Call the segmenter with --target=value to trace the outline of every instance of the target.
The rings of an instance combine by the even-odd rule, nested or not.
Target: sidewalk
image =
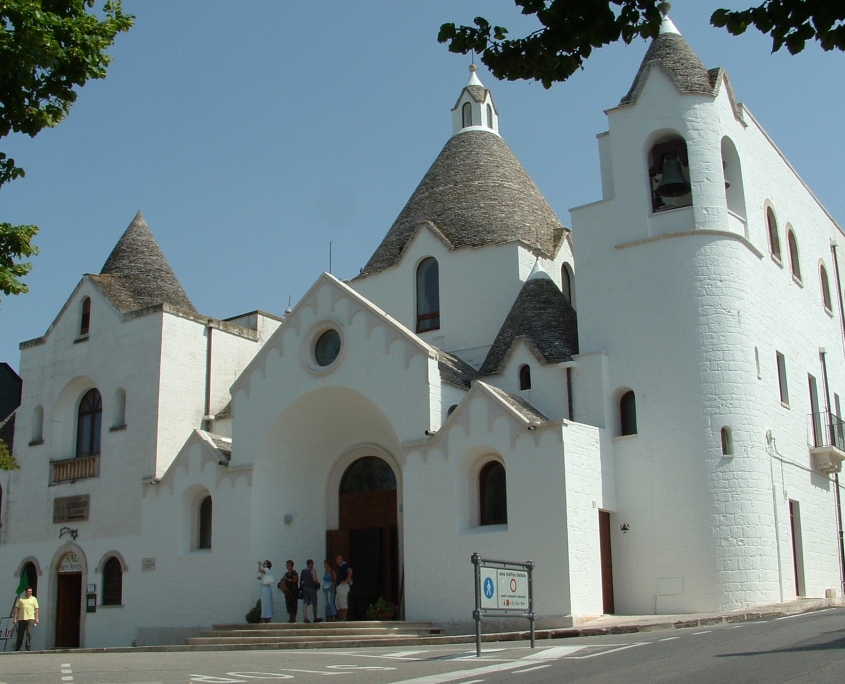
[[[536,639],[553,639],[668,630],[699,627],[800,614],[845,605],[842,599],[799,599],[787,602],[770,604],[730,612],[670,615],[653,615],[637,616],[609,615],[585,622],[570,628],[536,630]],[[481,635],[483,641],[495,641],[520,640],[529,638],[529,631]]]
[[[750,609],[719,613],[631,616],[613,615],[605,616],[568,628],[537,629],[534,637],[539,641],[544,640],[693,628],[800,614],[845,605],[841,599],[801,599],[793,601],[760,606]],[[343,640],[318,640],[315,636],[305,637],[300,641],[281,643],[247,643],[235,645],[176,645],[66,649],[55,649],[39,653],[81,653],[166,652],[240,650],[257,650],[372,647],[438,646],[475,643],[475,634],[456,634],[458,635],[398,636],[390,638],[370,639],[364,636],[358,636],[348,642]],[[527,641],[531,636],[528,630],[481,634],[483,642]],[[0,657],[11,654],[0,653]]]

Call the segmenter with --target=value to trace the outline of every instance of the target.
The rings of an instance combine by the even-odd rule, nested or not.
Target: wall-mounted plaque
[[[54,500],[53,523],[61,523],[77,521],[84,521],[89,519],[89,514],[90,494],[65,497],[59,497]]]
[[[154,571],[156,564],[156,558],[142,558],[142,571]]]

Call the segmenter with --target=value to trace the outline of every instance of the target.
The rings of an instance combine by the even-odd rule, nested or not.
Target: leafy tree
[[[0,470],[14,470],[20,467],[10,452],[5,442],[0,438]]]
[[[76,88],[84,85],[90,79],[102,79],[112,58],[104,52],[112,45],[117,34],[129,30],[135,17],[123,13],[120,0],[106,0],[99,17],[94,6],[96,0],[0,0],[0,139],[14,132],[35,137],[43,128],[55,126],[66,117],[78,94]],[[33,225],[14,225],[0,221],[0,293],[10,296],[26,292],[28,288],[21,280],[31,269],[31,263],[22,260],[38,253],[32,241],[38,229]],[[16,165],[15,161],[0,151],[0,186],[24,175],[24,170]]]
[[[659,3],[655,0],[513,0],[523,15],[536,15],[542,27],[522,38],[507,38],[508,30],[501,26],[492,26],[484,17],[476,17],[472,27],[446,23],[441,26],[438,38],[452,52],[464,54],[474,51],[496,78],[511,80],[538,80],[548,89],[555,82],[564,81],[583,65],[594,49],[621,40],[628,44],[638,37],[649,38],[658,35],[662,9],[668,11],[669,3]],[[785,46],[792,55],[801,52],[808,41],[816,40],[824,50],[845,50],[845,0],[764,0],[760,5],[744,10],[717,9],[711,16],[711,24],[725,28],[733,35],[743,34],[751,25],[773,38],[773,53]]]

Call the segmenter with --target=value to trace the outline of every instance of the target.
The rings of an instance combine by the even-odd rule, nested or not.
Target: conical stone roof
[[[548,275],[544,277],[532,277],[525,282],[504,322],[479,371],[479,375],[497,374],[503,370],[515,344],[522,339],[546,364],[568,362],[578,351],[577,314],[561,291]]]
[[[124,313],[165,303],[196,313],[196,309],[180,284],[144,219],[139,211],[110,254],[98,276],[91,276],[116,306]]]
[[[680,33],[670,32],[661,32],[652,42],[645,56],[629,91],[620,101],[620,105],[632,104],[636,101],[644,86],[651,69],[655,67],[662,68],[681,93],[715,95],[715,83],[719,69],[708,71],[701,61]]]
[[[358,277],[365,277],[395,265],[420,227],[429,222],[438,229],[454,249],[480,247],[519,241],[538,246],[546,255],[554,256],[564,233],[564,228],[536,186],[509,147],[499,135],[488,131],[468,130],[453,136],[446,144],[418,186],[381,243]]]

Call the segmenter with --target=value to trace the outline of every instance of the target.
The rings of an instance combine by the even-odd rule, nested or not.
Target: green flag
[[[23,594],[29,586],[28,576],[26,572],[23,572],[21,575],[20,581],[17,589],[15,594],[19,595]]]

